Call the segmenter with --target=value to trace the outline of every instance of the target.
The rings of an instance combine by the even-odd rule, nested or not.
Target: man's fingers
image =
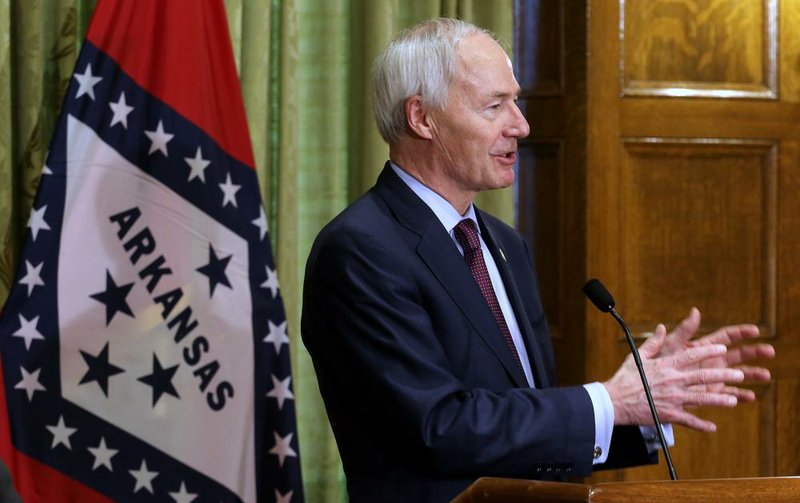
[[[749,389],[744,388],[732,387],[726,387],[722,392],[736,396],[739,402],[752,402],[756,400],[756,395],[754,391]]]
[[[638,349],[641,357],[647,359],[655,357],[660,351],[666,336],[666,329],[663,324],[659,324],[656,328],[654,335],[648,338]]]
[[[671,339],[677,339],[676,344],[684,344],[692,338],[700,326],[700,313],[698,309],[694,307],[692,307],[688,316],[684,319],[681,322],[670,334]]]
[[[738,398],[737,394],[731,394],[723,392],[695,391],[688,391],[684,398],[682,405],[696,407],[703,407],[707,406],[714,407],[735,407],[738,403]]]
[[[758,326],[750,324],[737,325],[722,327],[715,331],[694,341],[693,344],[701,345],[714,344],[723,344],[727,345],[744,340],[756,338],[760,335]]]
[[[771,378],[771,374],[769,369],[761,367],[751,366],[739,366],[735,368],[743,371],[746,381],[761,382],[768,382]]]
[[[684,383],[688,386],[700,384],[732,383],[736,383],[744,381],[745,375],[741,369],[715,368],[707,368],[688,371],[684,372]]]
[[[683,425],[689,428],[703,432],[716,432],[716,424],[710,421],[702,419],[691,413],[680,409],[673,409],[668,412],[661,414],[660,419],[664,422]]]
[[[692,347],[679,352],[669,357],[676,366],[680,368],[691,366],[709,358],[723,356],[727,351],[726,345],[716,344],[714,345]]]
[[[770,344],[765,343],[761,344],[757,344],[747,345],[735,348],[729,350],[726,359],[729,365],[736,365],[744,362],[762,359],[772,359],[775,355],[775,348]]]
[[[753,390],[745,388],[741,388],[733,386],[726,386],[722,385],[709,387],[704,385],[693,385],[688,388],[689,392],[698,393],[705,391],[710,391],[716,393],[720,393],[735,396],[738,402],[752,402],[756,400],[756,394]],[[688,405],[687,405],[687,407],[697,407]]]

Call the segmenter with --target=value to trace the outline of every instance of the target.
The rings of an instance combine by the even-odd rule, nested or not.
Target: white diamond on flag
[[[232,428],[252,433],[253,429],[247,413],[250,406],[245,397],[253,395],[252,360],[241,356],[252,353],[251,307],[238,292],[249,291],[247,243],[130,163],[79,120],[70,116],[68,126],[68,149],[79,146],[67,154],[86,168],[82,176],[68,176],[59,270],[59,310],[61,316],[61,338],[71,342],[61,350],[62,385],[64,397],[193,467],[235,488],[238,477],[255,478],[254,451],[240,452],[229,448],[227,432]],[[128,282],[145,275],[160,258],[171,273],[158,277],[149,292],[146,281],[137,282],[126,299],[136,317],[114,317],[106,327],[106,314],[90,296],[106,283],[106,269]],[[111,393],[103,400],[101,389],[80,384],[87,370],[79,348],[94,354],[102,348],[101,341],[109,341],[118,354],[126,354],[124,373],[114,379],[125,379],[129,383],[121,393]],[[209,299],[203,277],[195,271],[208,257],[186,255],[192,249],[208,249],[209,242],[233,255],[227,276],[233,287],[216,289],[213,299]],[[159,399],[155,411],[152,406],[153,389],[137,379],[153,373],[153,354],[157,347],[160,362],[181,363],[171,383],[179,391],[180,399]],[[207,390],[214,390],[226,382],[237,392],[219,411],[207,404]],[[179,343],[174,343],[177,331],[169,328],[168,323],[189,312],[198,327]],[[168,296],[177,291],[183,292],[165,319],[162,314],[172,301]],[[95,313],[94,328],[90,333],[85,324],[87,313]],[[201,336],[209,349],[202,354],[194,347]],[[92,261],[75,260],[89,250],[95,253]],[[191,364],[187,363],[183,352],[198,351]],[[225,344],[233,334],[242,334],[235,345]],[[180,438],[202,438],[204,442],[179,442]],[[136,193],[128,189],[133,183],[140,185]],[[252,445],[253,437],[242,439],[245,445]],[[81,159],[83,152],[91,152],[91,158]],[[147,203],[153,200],[161,201],[158,206]],[[234,473],[229,466],[241,467]],[[152,242],[152,252],[146,252]]]

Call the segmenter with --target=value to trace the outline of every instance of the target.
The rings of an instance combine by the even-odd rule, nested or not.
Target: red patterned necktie
[[[472,219],[463,219],[454,228],[456,238],[464,251],[464,257],[502,333],[506,343],[520,369],[525,375],[520,359],[493,288],[480,245],[480,241],[476,226]]]

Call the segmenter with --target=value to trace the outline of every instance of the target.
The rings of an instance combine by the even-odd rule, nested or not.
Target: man
[[[351,501],[448,501],[480,476],[543,478],[589,475],[594,467],[613,467],[655,462],[658,452],[646,442],[639,425],[653,424],[638,375],[630,357],[608,382],[556,389],[552,348],[529,252],[520,234],[471,204],[478,192],[512,185],[518,140],[529,134],[529,127],[515,102],[519,88],[506,54],[491,35],[471,25],[447,18],[421,23],[392,42],[377,59],[374,71],[374,107],[379,129],[390,147],[390,160],[374,187],[321,230],[307,263],[301,333],[315,365],[321,391],[341,453]],[[754,325],[727,327],[696,341],[689,341],[699,326],[699,312],[695,311],[669,336],[663,326],[640,348],[662,419],[707,432],[715,426],[683,409],[687,405],[734,406],[738,400],[754,400],[753,393],[728,383],[770,379],[764,368],[733,369],[732,365],[775,353],[766,343],[726,352],[729,343],[759,336]]]

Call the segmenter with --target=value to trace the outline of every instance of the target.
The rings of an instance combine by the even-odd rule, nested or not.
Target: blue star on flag
[[[106,305],[106,325],[108,326],[118,311],[131,316],[135,317],[126,300],[127,296],[133,287],[133,283],[118,286],[108,270],[106,272],[106,289],[105,291],[90,295],[90,297]]]
[[[219,259],[213,247],[210,243],[209,246],[209,260],[208,264],[197,269],[198,272],[208,277],[210,290],[209,297],[212,297],[215,289],[218,284],[222,284],[230,289],[231,285],[225,273],[225,270],[232,256],[230,255]]]
[[[109,343],[107,342],[99,354],[94,356],[82,350],[80,352],[88,366],[88,370],[81,380],[79,384],[83,384],[95,381],[99,385],[105,396],[108,396],[108,381],[111,376],[125,372],[124,370],[114,365],[109,362]]]
[[[172,380],[179,366],[178,364],[171,367],[164,368],[155,353],[153,355],[153,369],[152,373],[137,379],[151,387],[153,395],[152,404],[154,408],[158,401],[165,392],[177,398],[180,398],[172,382]]]

